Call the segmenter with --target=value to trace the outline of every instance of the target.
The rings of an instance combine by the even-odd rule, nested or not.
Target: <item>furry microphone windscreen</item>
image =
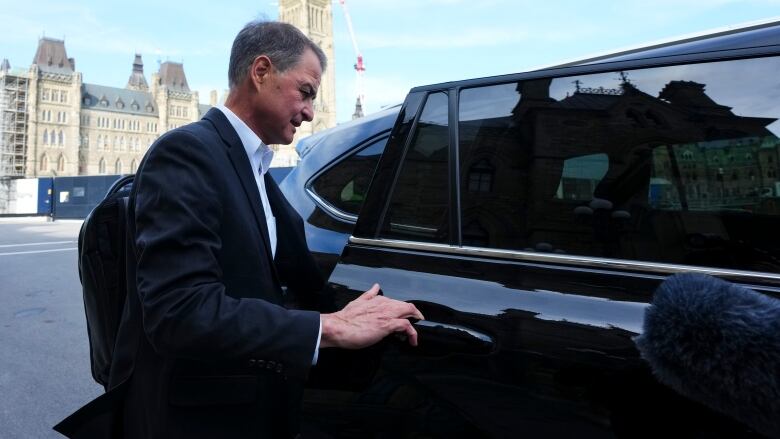
[[[758,432],[768,436],[780,438],[780,300],[756,292],[711,276],[699,274],[679,274],[670,277],[659,286],[650,307],[645,312],[643,333],[635,341],[643,357],[649,364],[658,380],[686,396],[743,422]]]

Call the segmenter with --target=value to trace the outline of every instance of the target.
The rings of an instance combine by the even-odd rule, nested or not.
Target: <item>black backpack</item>
[[[108,387],[115,344],[127,295],[127,263],[128,238],[127,234],[128,216],[128,206],[134,175],[128,175],[117,180],[109,189],[105,197],[90,213],[85,219],[80,230],[78,241],[78,261],[79,275],[82,286],[90,350],[92,376],[96,382]]]

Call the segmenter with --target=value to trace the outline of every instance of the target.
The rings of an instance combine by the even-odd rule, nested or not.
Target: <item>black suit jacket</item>
[[[136,438],[284,437],[294,434],[302,384],[311,365],[319,328],[318,312],[284,309],[282,284],[298,294],[320,290],[323,280],[306,246],[302,220],[285,199],[268,173],[264,181],[277,226],[276,261],[272,257],[261,199],[248,158],[238,136],[222,112],[212,108],[201,121],[166,133],[150,148],[137,174],[130,203],[131,219],[129,227],[134,235],[136,294],[130,293],[118,339],[108,392],[63,422],[71,437],[80,437],[78,431],[111,431],[112,435]]]

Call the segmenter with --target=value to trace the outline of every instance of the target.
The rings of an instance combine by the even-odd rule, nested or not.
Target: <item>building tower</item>
[[[306,123],[299,128],[291,145],[278,147],[272,166],[290,166],[297,163],[298,158],[294,148],[299,139],[336,125],[335,84],[335,64],[333,42],[332,9],[330,0],[279,0],[279,21],[293,24],[316,43],[323,51],[328,59],[328,67],[322,78],[317,97],[314,104],[315,115],[312,123]]]
[[[142,58],[140,54],[135,54],[135,59],[133,65],[133,69],[126,88],[132,90],[144,91],[148,91],[149,89],[147,82],[144,75],[143,68],[143,63]]]
[[[67,55],[64,40],[43,37],[39,39],[38,47],[29,71],[29,83],[27,99],[27,111],[28,115],[27,136],[26,175],[30,177],[77,175],[84,166],[80,154],[80,99],[82,83],[81,73],[76,71],[75,60]]]

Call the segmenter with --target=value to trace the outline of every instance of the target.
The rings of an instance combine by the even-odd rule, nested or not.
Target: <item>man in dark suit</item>
[[[228,438],[294,437],[300,392],[309,368],[316,363],[318,350],[325,347],[360,348],[368,346],[395,332],[402,332],[416,345],[416,333],[407,318],[423,318],[413,305],[379,296],[377,285],[333,315],[283,308],[283,283],[296,294],[314,293],[324,284],[306,245],[301,219],[284,198],[267,171],[272,153],[268,145],[290,143],[298,125],[313,118],[313,103],[327,59],[319,48],[292,25],[273,22],[252,22],[239,32],[232,47],[229,70],[230,92],[224,106],[211,109],[201,121],[167,132],[152,146],[138,170],[130,203],[130,228],[135,238],[137,294],[132,293],[118,338],[109,390],[91,411],[105,415],[99,431],[129,438]]]

